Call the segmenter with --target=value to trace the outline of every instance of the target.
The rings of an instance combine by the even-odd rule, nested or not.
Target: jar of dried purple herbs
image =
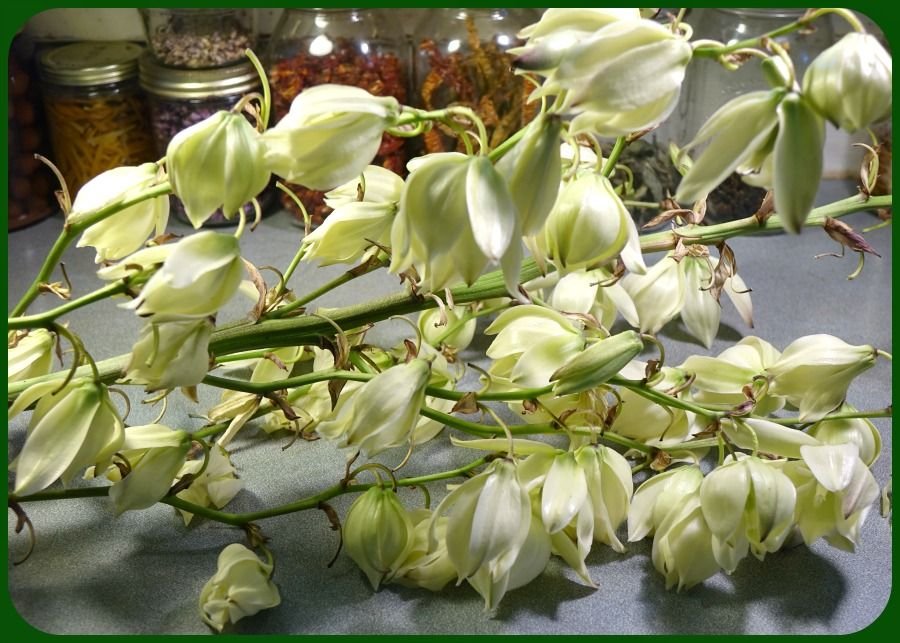
[[[245,94],[260,91],[260,78],[252,64],[248,61],[213,69],[178,69],[161,65],[148,54],[140,59],[140,83],[146,94],[152,128],[158,157],[165,157],[167,145],[178,132],[207,118],[220,110],[230,110]],[[230,225],[236,223],[235,219],[227,220],[218,210],[204,225]],[[171,201],[173,213],[182,221],[189,222],[180,201],[173,195]],[[272,200],[272,191],[268,187],[257,199],[264,207]],[[250,217],[254,216],[254,208],[248,204],[244,209]]]

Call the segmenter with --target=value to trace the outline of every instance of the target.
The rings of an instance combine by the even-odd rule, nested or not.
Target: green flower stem
[[[130,353],[97,362],[96,365],[100,381],[109,384],[122,376],[131,358]],[[68,376],[68,370],[65,370],[8,384],[8,400],[12,401],[23,391],[35,384],[48,381],[57,381],[61,382]],[[94,375],[92,369],[88,364],[77,368],[74,374],[75,377],[85,377]]]
[[[246,324],[217,330],[211,339],[210,350],[215,354],[225,354],[238,351],[298,345],[317,341],[319,337],[333,333],[333,327],[324,320],[310,315],[286,319],[269,319],[256,324]],[[381,321],[396,315],[403,315],[437,306],[435,300],[414,294],[400,293],[376,301],[329,310],[328,317],[344,329],[356,328],[371,322]],[[483,276],[471,286],[454,288],[451,292],[455,303],[460,304],[508,296],[501,272],[495,272]],[[523,263],[520,281],[527,282],[541,273],[532,260]]]
[[[812,21],[830,13],[835,13],[848,22],[856,32],[865,32],[863,25],[852,13],[844,9],[822,8],[812,12],[808,13],[798,20],[787,24],[761,35],[726,45],[715,45],[703,44],[695,48],[693,53],[693,57],[717,58],[734,52],[741,49],[761,46],[763,39],[772,39],[808,27]]]
[[[203,383],[225,389],[255,394],[259,394],[336,379],[361,382],[366,382],[374,378],[377,374],[334,369],[330,369],[272,382],[254,383],[242,380],[237,380],[208,375],[204,378]],[[478,401],[512,401],[533,399],[552,392],[552,386],[538,388],[522,389],[511,391],[481,393],[477,395]],[[446,389],[440,387],[428,386],[425,390],[427,396],[454,401],[459,401],[472,392]]]
[[[374,484],[360,484],[346,485],[339,483],[328,488],[317,494],[283,505],[259,511],[239,514],[217,510],[185,501],[175,496],[163,498],[160,502],[185,511],[219,522],[235,526],[241,526],[264,519],[316,508],[322,503],[340,495],[363,492],[375,486]],[[102,497],[108,495],[109,486],[83,489],[71,489],[42,492],[22,497],[10,496],[10,501],[21,503],[27,502],[92,497]],[[431,482],[465,476],[469,472],[489,462],[491,456],[485,456],[456,469],[420,476],[400,479],[396,481],[397,486],[409,487],[418,486]]]
[[[892,417],[892,407],[888,407],[884,409],[865,411],[840,411],[829,414],[820,420],[813,422],[807,421],[801,422],[797,417],[787,418],[782,418],[759,416],[750,416],[751,419],[765,420],[771,422],[784,425],[806,425],[817,424],[825,421],[849,419],[878,418],[888,418]]]
[[[99,209],[92,215],[77,224],[67,224],[51,248],[37,276],[16,305],[10,313],[8,317],[17,317],[22,315],[28,307],[39,295],[41,285],[48,282],[53,271],[70,243],[80,234],[89,227],[129,207],[149,199],[171,193],[171,185],[166,181],[140,192],[134,196]]]
[[[618,160],[628,143],[627,138],[625,137],[618,137],[615,142],[613,148],[610,153],[604,164],[601,172],[603,176],[609,178],[615,170]]]
[[[658,391],[639,381],[629,380],[615,375],[608,383],[626,388],[641,396],[662,406],[681,409],[711,419],[718,419],[726,416],[727,412],[712,410],[704,407]]]
[[[130,284],[123,280],[119,280],[76,299],[67,302],[60,306],[45,312],[28,316],[12,317],[8,319],[8,330],[39,328],[48,328],[53,325],[54,321],[65,314],[109,297],[126,292]]]
[[[694,225],[680,227],[674,231],[659,232],[641,236],[641,248],[644,253],[667,251],[675,247],[677,240],[681,239],[684,244],[697,244],[712,245],[736,236],[747,236],[764,232],[783,231],[784,227],[780,217],[776,213],[762,223],[753,215],[733,221],[708,226]],[[811,212],[804,224],[808,227],[822,226],[827,217],[838,218],[859,211],[888,207],[892,206],[892,195],[866,197],[859,194],[845,199],[815,208]]]

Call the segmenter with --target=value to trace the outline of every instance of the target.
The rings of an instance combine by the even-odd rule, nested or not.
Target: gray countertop
[[[624,556],[597,544],[586,561],[599,589],[586,588],[557,557],[535,582],[507,594],[494,618],[482,613],[482,599],[469,586],[449,587],[439,594],[391,586],[374,593],[354,563],[344,553],[328,568],[339,542],[321,511],[312,511],[270,519],[262,523],[277,561],[276,578],[283,604],[240,622],[234,631],[253,633],[850,633],[868,626],[883,611],[891,591],[892,548],[889,523],[873,507],[855,554],[835,550],[822,541],[781,551],[760,562],[748,556],[731,577],[721,574],[682,594],[665,591],[663,579],[651,566],[649,540],[629,545]],[[105,498],[34,503],[25,506],[38,534],[35,551],[24,564],[8,567],[10,598],[23,619],[38,629],[58,633],[207,633],[197,614],[199,589],[214,572],[218,553],[226,544],[243,540],[240,530],[198,519],[187,529],[173,509],[164,505],[115,517]],[[856,257],[812,259],[815,254],[838,250],[823,232],[809,228],[800,237],[777,235],[732,241],[741,275],[753,291],[755,329],[746,329],[726,298],[719,335],[709,352],[686,336],[677,320],[662,331],[672,365],[692,354],[716,354],[745,334],[756,334],[782,349],[796,337],[820,332],[834,334],[852,344],[870,344],[891,352],[891,231],[889,227],[866,236],[883,258],[869,257],[861,277],[849,283],[846,278],[856,265]],[[333,484],[343,472],[343,455],[327,442],[298,442],[283,452],[284,437],[269,439],[251,424],[235,444],[234,460],[246,485],[228,509],[250,511],[296,499]],[[141,323],[130,313],[109,303],[76,311],[66,318],[99,360],[129,350]],[[13,305],[36,273],[62,222],[53,218],[9,235],[9,305]],[[268,218],[241,243],[246,256],[257,265],[286,266],[302,234],[283,211]],[[852,385],[848,400],[859,408],[880,409],[891,403],[891,364],[881,360]],[[397,291],[397,281],[382,273],[365,276],[315,302],[330,308]],[[450,448],[445,437],[420,449],[404,473],[410,475],[463,463],[473,456]],[[216,401],[218,394],[202,386],[200,407],[175,394],[164,423],[198,429],[204,421],[192,417]],[[92,250],[71,250],[64,258],[77,293],[97,288]],[[303,265],[290,283],[297,292],[306,292],[342,271],[340,267],[319,270]],[[880,485],[888,481],[892,464],[890,421],[876,419],[885,447],[873,471]],[[378,326],[369,339],[390,343],[409,330],[395,321]],[[24,437],[24,417],[10,425],[9,456],[18,452]],[[26,538],[13,534],[14,518],[9,514],[10,560],[24,552]],[[850,195],[851,184],[827,183],[821,201]],[[134,404],[129,424],[150,422],[157,410]],[[878,222],[871,214],[861,213],[843,219],[858,229]],[[34,312],[57,305],[47,294],[32,307]],[[342,516],[351,499],[341,497],[333,503]],[[421,501],[412,490],[404,498],[410,505]],[[187,233],[188,227],[173,222],[174,232]],[[242,308],[233,306],[228,314],[239,317]]]

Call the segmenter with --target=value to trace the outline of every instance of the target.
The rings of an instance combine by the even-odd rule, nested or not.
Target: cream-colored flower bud
[[[561,123],[558,117],[541,113],[526,127],[522,138],[497,162],[497,169],[505,179],[518,212],[521,234],[530,235],[538,233],[550,212],[559,191],[561,176],[561,161],[559,151]]]
[[[507,50],[510,55],[516,56],[515,64],[518,68],[530,71],[548,73],[557,66],[567,50],[599,29],[617,20],[640,20],[639,10],[631,8],[551,8],[544,11],[539,21],[520,30],[518,37],[528,39],[524,46]]]
[[[434,526],[434,541],[430,544],[429,533],[431,525],[432,512],[424,509],[411,510],[409,514],[414,526],[414,535],[412,544],[406,557],[397,568],[391,581],[405,586],[426,588],[431,591],[439,591],[451,581],[457,578],[456,571],[449,559],[446,540],[446,517],[441,517],[436,520]]]
[[[706,348],[710,348],[718,331],[721,314],[721,306],[708,289],[713,282],[712,265],[709,257],[696,257],[688,255],[682,259],[680,267],[684,274],[684,301],[680,316],[690,334],[697,338]]]
[[[502,458],[493,462],[481,473],[467,480],[450,492],[436,508],[432,521],[432,529],[440,516],[447,515],[447,543],[449,556],[460,578],[470,578],[481,566],[487,566],[496,578],[508,572],[525,540],[531,520],[531,508],[527,493],[517,478],[515,464]]]
[[[280,604],[281,600],[278,590],[271,579],[274,568],[273,562],[264,563],[249,549],[243,545],[235,543],[225,547],[219,555],[216,574],[204,585],[199,598],[200,613],[204,622],[220,633],[226,625],[233,624],[244,617],[253,615],[264,609],[272,608]]]
[[[110,487],[109,497],[113,504],[116,514],[129,510],[145,509],[153,505],[166,495],[183,465],[191,443],[187,433],[156,424],[152,425],[129,427],[125,430],[125,439],[121,449],[131,468],[129,473]]]
[[[809,430],[809,434],[824,444],[833,445],[852,444],[856,446],[860,457],[867,466],[872,466],[879,456],[882,448],[882,442],[880,433],[873,423],[865,418],[848,418],[844,419],[823,419],[813,425]],[[839,412],[852,412],[857,411],[854,407],[845,403],[840,407]]]
[[[774,193],[775,209],[786,229],[793,233],[799,233],[813,207],[822,174],[825,136],[825,122],[802,95],[791,92],[778,105],[778,132],[773,153]]]
[[[876,357],[875,349],[868,345],[853,346],[836,337],[824,333],[799,338],[790,344],[783,352],[780,359],[767,370],[772,377],[771,390],[773,394],[786,396],[789,402],[799,408],[799,419],[803,422],[819,420],[837,407],[844,401],[849,387],[854,378],[874,365]]]
[[[778,125],[777,107],[786,93],[782,90],[751,92],[730,100],[713,114],[684,149],[688,150],[704,143],[710,143],[693,163],[679,185],[675,198],[682,203],[693,203],[704,198],[740,166],[754,165],[751,159],[757,158],[760,165],[770,151],[774,142],[773,137]]]
[[[554,393],[558,395],[572,394],[594,388],[604,383],[617,374],[643,350],[643,343],[639,334],[634,331],[624,331],[617,334],[600,340],[568,361],[565,365],[553,373],[550,378],[554,385]]]
[[[678,591],[689,588],[713,576],[720,568],[713,551],[713,534],[704,516],[698,491],[687,496],[667,514],[657,528],[652,547],[652,561],[655,568],[666,578],[666,589],[677,587]]]
[[[206,319],[186,321],[175,321],[160,323],[147,323],[142,329],[138,339],[132,349],[131,359],[126,369],[126,378],[132,382],[146,385],[146,391],[153,391],[198,385],[209,370],[209,359],[208,344],[214,325]]]
[[[98,470],[104,470],[112,457],[121,447],[124,437],[123,424],[105,386],[89,378],[75,378],[59,391],[59,382],[44,382],[33,385],[24,391],[9,408],[8,415],[10,419],[37,402],[29,422],[25,443],[15,461],[16,475],[13,494],[25,496],[45,489],[58,479],[66,484],[88,466],[94,465]]]
[[[640,331],[655,334],[681,311],[684,301],[686,285],[683,271],[678,264],[671,256],[667,255],[647,270],[645,274],[628,274],[621,282],[623,287],[631,298],[637,311],[640,323]]]
[[[124,306],[135,310],[138,315],[151,317],[151,321],[156,323],[201,318],[213,315],[234,295],[240,285],[244,269],[241,259],[238,240],[232,236],[220,234],[210,231],[202,231],[180,240],[169,253],[162,266],[148,281],[141,290],[139,297]]]
[[[539,247],[563,271],[602,264],[619,255],[624,248],[628,237],[628,226],[631,216],[614,190],[608,179],[592,172],[585,172],[572,181],[564,183],[544,225],[543,232],[538,238]]]
[[[643,482],[634,493],[627,515],[628,527],[628,542],[636,542],[653,533],[660,527],[671,513],[678,511],[686,499],[696,494],[703,480],[703,474],[697,466],[682,466],[656,475]]]
[[[91,246],[96,249],[96,263],[120,259],[138,250],[151,235],[161,235],[166,228],[169,211],[169,196],[163,195],[142,201],[88,227],[77,242],[77,247]],[[101,209],[124,201],[157,183],[158,167],[153,163],[146,163],[139,166],[123,166],[106,171],[90,180],[78,191],[67,219],[69,225],[77,225]]]
[[[677,104],[686,68],[692,57],[692,48],[688,42],[661,24],[642,19],[614,21],[567,49],[544,89],[556,93],[556,86],[569,91],[565,103],[567,107],[583,112],[572,121],[570,132],[592,131],[603,136],[621,136],[659,124],[669,116]]]
[[[14,339],[16,345],[8,349],[8,383],[16,382],[48,374],[52,368],[53,348],[55,344],[55,336],[45,329],[32,329],[23,336],[19,336]]]
[[[847,34],[836,43],[817,56],[806,70],[803,79],[803,93],[817,110],[829,120],[847,131],[853,132],[866,127],[890,115],[892,104],[892,57],[873,35],[853,32]]]
[[[218,445],[213,445],[210,449],[208,463],[204,471],[200,473],[203,464],[203,460],[191,460],[185,463],[177,475],[180,480],[189,475],[194,478],[188,488],[178,493],[176,497],[203,507],[213,506],[218,509],[225,507],[237,494],[243,487],[243,482],[237,478],[234,466],[231,462],[229,454],[226,450]],[[186,526],[192,521],[193,514],[183,510],[179,510]]]
[[[319,424],[316,430],[322,437],[335,441],[340,448],[349,447],[370,457],[390,448],[402,446],[409,443],[410,437],[419,417],[431,371],[429,363],[421,359],[414,359],[408,363],[393,367],[379,374],[349,395],[349,399],[341,398],[331,417]]]
[[[385,129],[393,125],[400,111],[400,105],[394,97],[377,97],[360,88],[329,84],[306,88],[293,101],[288,114],[262,135],[268,168],[280,177],[315,190],[329,190],[358,177],[376,156]]]
[[[510,382],[521,387],[543,387],[550,383],[550,378],[555,371],[583,350],[585,341],[579,328],[563,315],[550,309],[534,305],[522,305],[505,311],[484,331],[488,335],[497,335],[487,350],[487,356],[497,361],[491,368],[492,375],[499,368],[507,367]]]
[[[861,528],[874,503],[880,495],[879,487],[871,472],[859,456],[856,446],[852,444],[803,447],[802,462],[791,462],[784,466],[785,474],[790,477],[797,489],[797,525],[806,544],[810,544],[820,537],[824,537],[831,545],[846,551],[854,551],[859,538]]]
[[[199,228],[217,209],[221,209],[226,218],[232,217],[246,203],[257,196],[267,185],[271,175],[265,164],[265,148],[259,133],[241,113],[220,111],[174,135],[167,148],[166,165],[173,191],[184,205],[185,212],[195,228]]]
[[[304,260],[318,260],[321,266],[338,263],[353,263],[362,259],[374,248],[373,243],[385,246],[390,245],[390,231],[397,209],[404,181],[396,174],[382,167],[369,165],[364,172],[364,183],[357,178],[350,181],[326,194],[325,201],[333,210],[321,225],[303,239]],[[365,188],[361,201],[359,191],[364,184]]]
[[[782,545],[793,527],[793,518],[796,501],[796,491],[790,479],[776,467],[755,457],[744,457],[720,466],[706,476],[700,488],[700,498],[703,514],[713,534],[712,544],[716,560],[729,574],[750,551],[762,561],[766,553],[777,551]]]
[[[349,509],[342,528],[343,544],[348,554],[365,573],[373,588],[377,590],[381,583],[390,581],[411,550],[415,537],[413,524],[408,512],[393,490],[376,487],[371,488],[357,498]]]

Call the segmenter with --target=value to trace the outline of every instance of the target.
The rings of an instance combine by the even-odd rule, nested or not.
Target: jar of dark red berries
[[[148,53],[140,59],[140,83],[146,94],[151,124],[158,158],[164,157],[169,143],[178,132],[204,120],[219,111],[232,109],[246,96],[260,91],[261,84],[260,77],[252,63],[248,60],[227,66],[209,69],[182,69],[163,66]],[[236,219],[226,220],[221,211],[217,211],[206,221],[205,225],[228,225],[236,223]],[[189,222],[180,200],[173,196],[171,202],[173,213],[182,221]],[[271,191],[266,191],[257,198],[263,204],[271,198]],[[254,217],[253,205],[249,204],[244,208],[249,217]]]
[[[285,9],[273,33],[268,54],[268,70],[272,93],[274,118],[279,120],[287,113],[293,100],[302,90],[316,85],[332,83],[358,87],[378,96],[392,96],[402,103],[406,103],[408,56],[405,51],[402,29],[390,24],[388,10],[352,9]],[[374,163],[404,175],[407,157],[404,140],[385,134]],[[324,203],[323,194],[297,185],[290,185],[305,206],[315,226],[331,211]],[[282,204],[300,218],[299,209],[287,195],[282,195]]]

